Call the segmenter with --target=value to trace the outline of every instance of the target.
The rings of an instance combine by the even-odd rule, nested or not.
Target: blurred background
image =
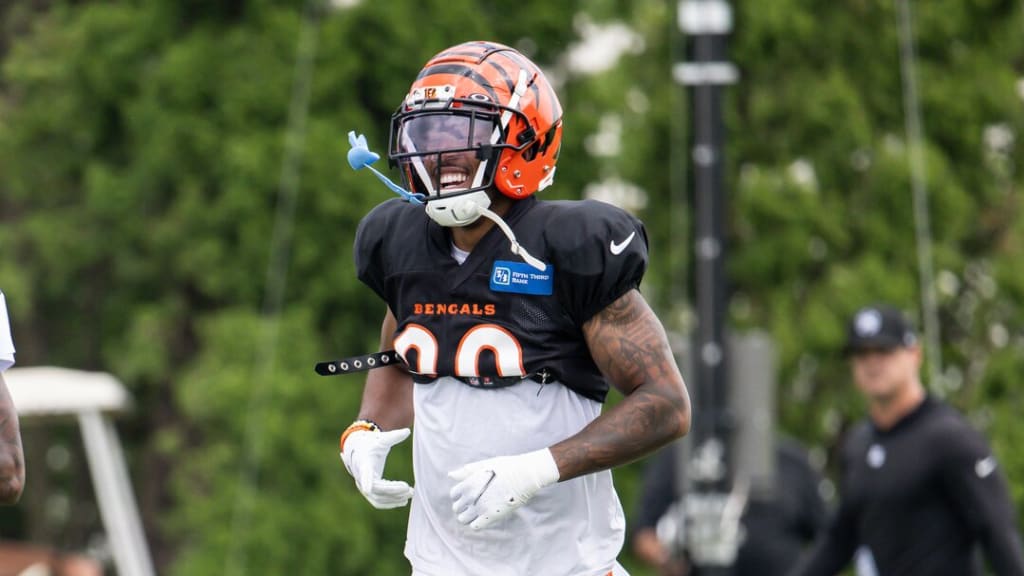
[[[652,264],[641,289],[685,350],[703,312],[696,294],[695,217],[701,201],[695,183],[696,92],[702,82],[722,83],[713,93],[719,129],[722,265],[716,288],[717,319],[729,332],[763,334],[772,345],[772,420],[779,431],[803,441],[824,477],[834,479],[833,450],[863,409],[840,353],[847,317],[862,304],[886,299],[910,312],[926,336],[926,383],[987,433],[1024,511],[1024,433],[1024,266],[1024,219],[1020,218],[1024,116],[1024,10],[1018,0],[736,0],[714,54],[726,76],[687,75],[679,66],[699,52],[675,1],[656,0],[112,1],[9,0],[0,4],[0,287],[7,296],[19,367],[55,366],[114,375],[133,399],[129,408],[113,416],[155,572],[170,575],[273,574],[408,575],[402,552],[407,510],[375,511],[361,498],[337,457],[337,436],[356,415],[363,375],[321,378],[312,371],[314,362],[376,350],[384,305],[356,279],[350,248],[358,220],[391,193],[345,163],[348,130],[366,133],[371,149],[385,150],[390,115],[426,59],[446,46],[483,38],[514,46],[540,64],[557,88],[565,111],[564,143],[556,182],[544,198],[597,198],[625,207],[647,222]],[[117,573],[80,430],[71,418],[23,419],[28,483],[19,506],[0,511],[0,540],[94,559],[109,575]],[[638,496],[641,461],[614,472],[628,517]],[[409,443],[392,451],[387,473],[411,480]],[[625,549],[622,561],[636,575],[652,574]]]

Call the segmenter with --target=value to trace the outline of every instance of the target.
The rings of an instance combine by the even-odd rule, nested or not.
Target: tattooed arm
[[[16,504],[20,498],[24,486],[25,476],[23,451],[18,416],[1,372],[0,375],[0,504]]]
[[[583,327],[584,336],[595,362],[605,376],[625,397],[618,405],[602,414],[577,434],[550,448],[563,481],[578,476],[630,462],[687,433],[690,426],[690,405],[687,390],[673,356],[663,327],[641,294],[634,289],[624,295],[589,320]]]
[[[413,409],[413,383],[410,375],[404,367],[396,364],[377,368],[368,372],[359,414],[359,418],[372,420],[384,430],[392,430],[411,426],[414,418]],[[380,351],[394,350],[394,335],[397,325],[397,320],[389,307],[382,325],[380,339]]]

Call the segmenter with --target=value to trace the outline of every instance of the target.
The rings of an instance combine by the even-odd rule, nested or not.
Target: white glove
[[[516,456],[498,457],[471,463],[449,473],[449,477],[457,482],[450,492],[453,503],[452,508],[459,522],[478,530],[486,527],[505,517],[526,503],[541,489],[558,481],[560,474],[550,450],[544,449]]]
[[[385,432],[377,430],[361,430],[353,432],[345,439],[343,450],[340,455],[345,467],[355,480],[356,487],[374,507],[380,509],[389,509],[405,506],[413,496],[413,489],[407,482],[382,479],[386,458],[391,448],[406,439],[410,434],[409,427]]]

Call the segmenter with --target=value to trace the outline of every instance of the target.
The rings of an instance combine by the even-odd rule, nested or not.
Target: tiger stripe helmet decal
[[[482,166],[469,183],[457,191],[462,194],[493,187],[502,194],[514,199],[522,199],[552,184],[559,154],[562,134],[562,109],[556,93],[539,67],[528,58],[513,48],[493,42],[473,41],[450,47],[433,56],[421,70],[405,98],[393,116],[389,152],[389,161],[398,166],[409,189],[436,198],[445,196],[439,172],[435,177],[425,169],[424,157],[459,151],[474,151]],[[411,145],[410,138],[416,119],[434,118],[430,126],[439,126],[438,115],[451,115],[468,135],[456,145],[442,149]]]

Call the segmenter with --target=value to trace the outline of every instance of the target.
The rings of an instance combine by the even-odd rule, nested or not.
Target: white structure
[[[119,576],[155,576],[154,569],[118,436],[109,415],[125,411],[131,407],[131,398],[122,383],[109,374],[50,367],[11,368],[3,374],[20,419],[31,419],[55,417],[75,417],[78,421],[102,519],[110,544],[115,566]]]

